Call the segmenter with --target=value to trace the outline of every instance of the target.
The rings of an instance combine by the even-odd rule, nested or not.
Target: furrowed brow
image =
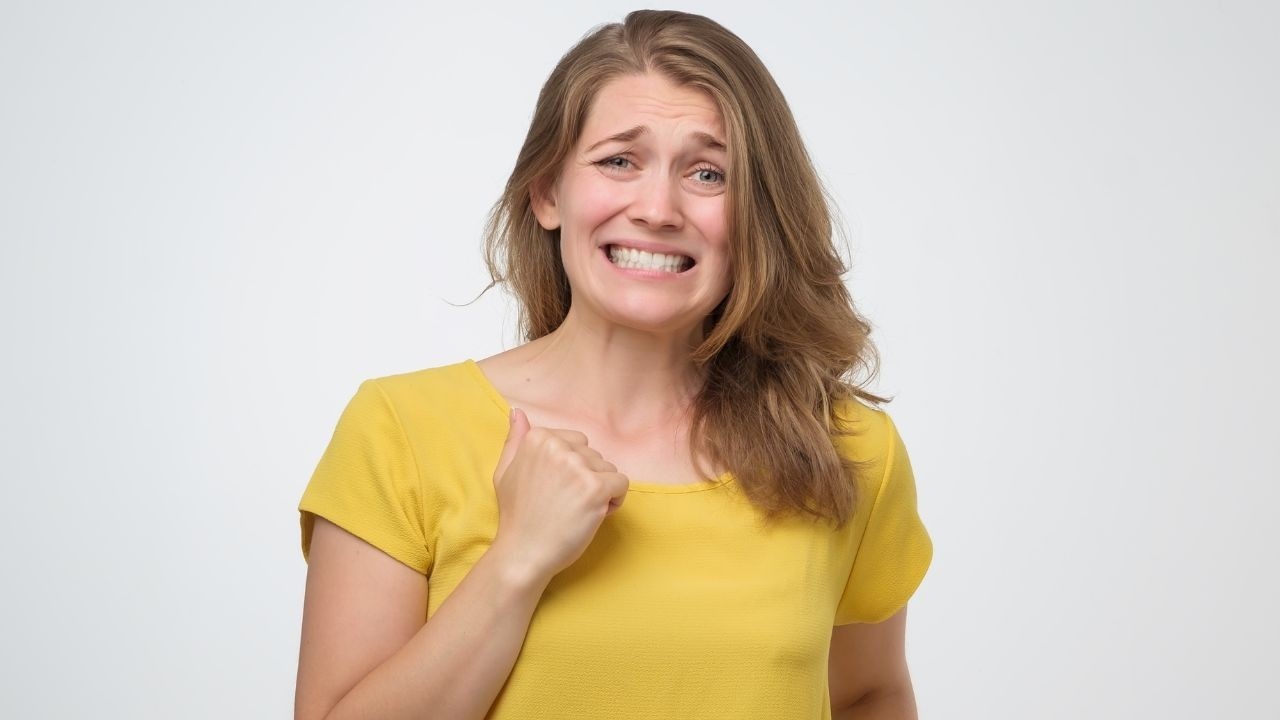
[[[605,144],[612,142],[629,143],[650,132],[649,127],[641,125],[612,135],[597,142],[585,150],[589,153]],[[696,141],[703,146],[710,149],[723,152],[727,149],[725,143],[710,133],[696,131],[690,135]]]
[[[612,142],[631,142],[643,135],[649,132],[649,127],[641,125],[632,128],[608,137],[598,142],[587,148],[586,152],[590,152],[602,145]]]
[[[726,150],[726,145],[716,137],[708,133],[699,131],[692,134],[694,139],[702,143],[705,147],[722,152]]]

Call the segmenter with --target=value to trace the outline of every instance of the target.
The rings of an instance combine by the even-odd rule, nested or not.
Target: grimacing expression
[[[727,231],[727,153],[722,118],[711,96],[696,88],[677,85],[659,73],[617,77],[598,90],[579,140],[562,167],[549,196],[532,196],[534,213],[544,229],[560,229],[561,258],[571,287],[575,312],[586,311],[609,322],[644,330],[682,333],[694,331],[727,294],[731,285]],[[613,246],[668,251],[667,268],[685,269],[681,272],[641,269],[631,250],[625,250],[621,266],[612,262],[608,251]]]

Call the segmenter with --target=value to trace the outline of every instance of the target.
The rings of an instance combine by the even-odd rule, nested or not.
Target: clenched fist
[[[493,478],[499,506],[499,525],[494,544],[499,544],[535,576],[550,578],[572,564],[582,555],[605,518],[625,502],[630,480],[589,446],[586,435],[576,430],[532,427],[522,409],[512,409],[510,428]]]

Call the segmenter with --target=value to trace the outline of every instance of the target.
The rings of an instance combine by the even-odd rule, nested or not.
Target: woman
[[[347,406],[299,506],[308,572],[296,701],[298,718],[754,718],[915,717],[915,705],[904,656],[905,605],[931,562],[932,544],[916,512],[914,481],[904,446],[887,414],[861,403],[885,401],[843,378],[852,370],[875,370],[872,344],[843,284],[825,199],[784,98],[755,54],[733,34],[703,16],[639,10],[588,35],[561,59],[541,92],[526,142],[490,223],[487,262],[496,282],[507,282],[520,301],[525,344],[492,357],[366,380]]]

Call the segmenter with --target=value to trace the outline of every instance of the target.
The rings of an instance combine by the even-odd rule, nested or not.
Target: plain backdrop
[[[0,717],[277,718],[291,715],[305,573],[296,505],[345,404],[363,379],[490,355],[517,344],[512,300],[497,288],[465,307],[489,282],[479,254],[483,219],[511,170],[541,84],[561,54],[596,24],[620,20],[632,6],[611,2],[437,5],[423,2],[8,2],[0,7],[0,336],[3,340]],[[1274,2],[996,1],[970,2],[686,3],[742,36],[775,74],[838,207],[853,250],[849,285],[883,353],[878,384],[913,456],[921,513],[936,543],[935,563],[911,603],[908,652],[922,718],[1280,717],[1274,690],[1280,461],[1276,274],[1280,253],[1280,10]]]

